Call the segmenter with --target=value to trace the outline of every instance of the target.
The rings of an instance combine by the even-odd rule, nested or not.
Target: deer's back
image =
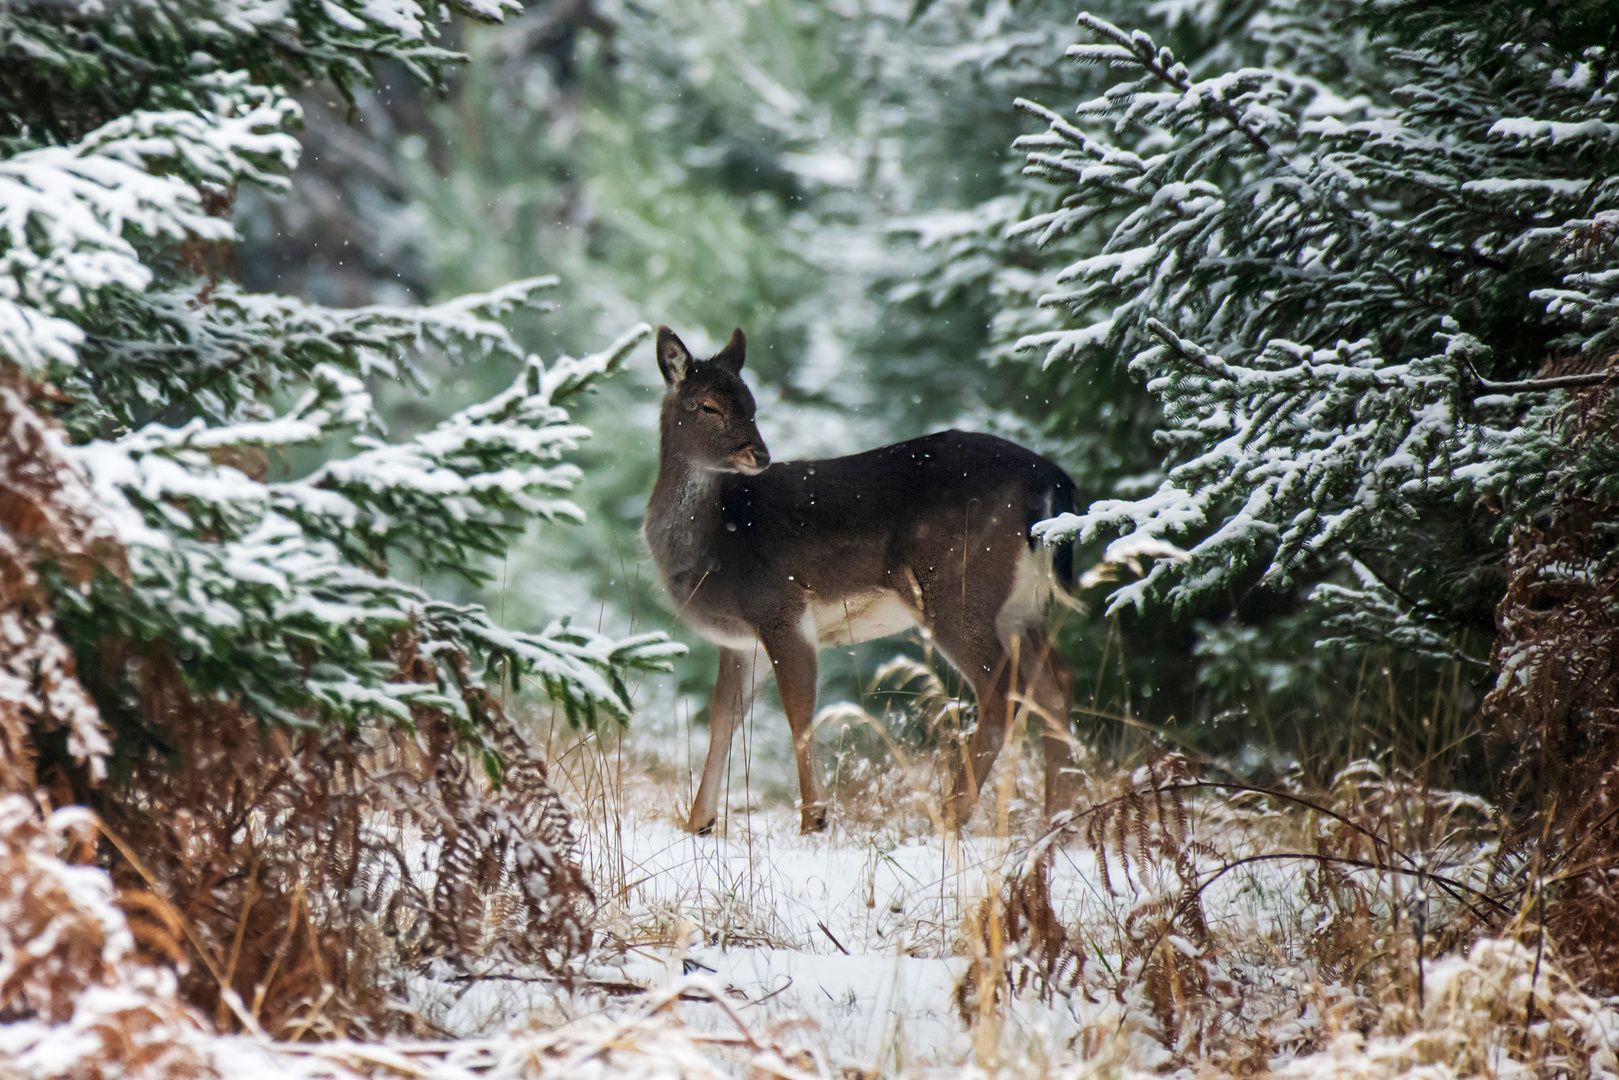
[[[851,619],[850,638],[856,641],[901,629],[898,602],[914,616],[931,581],[970,575],[981,586],[1010,591],[1021,560],[1028,558],[1030,524],[1072,507],[1073,483],[1054,463],[1011,442],[988,435],[949,431],[846,457],[774,464],[757,476],[726,475],[718,485],[720,527],[715,534],[713,580],[704,586],[710,597],[698,606],[731,609],[755,625],[774,616],[794,597]]]

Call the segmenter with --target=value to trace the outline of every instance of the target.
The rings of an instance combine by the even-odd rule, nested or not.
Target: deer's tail
[[[1049,489],[1047,499],[1047,517],[1054,517],[1060,514],[1076,512],[1076,492],[1072,480],[1061,470]],[[1076,541],[1070,540],[1057,545],[1052,552],[1053,574],[1058,584],[1066,591],[1071,593],[1076,584],[1074,550]]]
[[[1044,543],[1032,533],[1032,528],[1038,522],[1076,511],[1076,490],[1073,481],[1061,468],[1041,458],[1037,479],[1025,490],[1027,520],[1025,526],[1031,550]],[[1051,573],[1059,597],[1072,593],[1076,584],[1074,540],[1051,546]]]

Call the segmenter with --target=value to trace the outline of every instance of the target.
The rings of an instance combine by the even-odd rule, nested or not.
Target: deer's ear
[[[717,363],[727,368],[734,374],[740,373],[745,359],[746,340],[742,328],[736,328],[726,346],[712,358],[712,362]]]
[[[678,336],[668,326],[660,326],[657,331],[656,354],[659,368],[666,385],[673,387],[686,377],[692,360],[690,352]]]

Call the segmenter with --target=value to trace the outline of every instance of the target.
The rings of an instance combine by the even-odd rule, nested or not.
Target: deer
[[[991,435],[950,430],[844,457],[773,463],[756,425],[756,403],[742,376],[747,341],[740,327],[716,355],[697,360],[673,331],[661,325],[654,346],[663,384],[657,476],[644,519],[643,537],[681,619],[721,651],[709,712],[710,740],[687,828],[700,836],[713,831],[733,736],[764,677],[773,672],[791,733],[800,790],[800,825],[806,834],[827,828],[826,796],[812,757],[819,647],[851,645],[921,626],[973,691],[978,719],[963,748],[943,814],[945,826],[958,830],[970,817],[986,777],[1018,715],[1037,717],[1043,752],[1048,817],[1070,808],[1072,676],[1054,652],[1044,613],[1057,588],[1073,589],[1073,548],[1049,548],[1032,537],[1032,525],[1074,508],[1075,484],[1058,465],[1027,449]]]

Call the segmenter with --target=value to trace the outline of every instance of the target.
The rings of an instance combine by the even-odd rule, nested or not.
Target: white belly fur
[[[738,634],[719,627],[705,624],[696,620],[688,620],[689,624],[703,638],[716,646],[745,654],[753,651],[759,644],[758,638],[751,634]]]
[[[893,590],[879,589],[849,596],[844,600],[827,602],[812,601],[805,611],[802,622],[802,633],[805,640],[817,645],[850,645],[901,632],[917,624],[915,616]],[[744,653],[752,652],[760,644],[755,636],[691,619],[688,623],[701,637],[720,647]]]
[[[824,645],[851,645],[903,631],[917,624],[915,615],[894,590],[876,589],[830,602],[813,601],[807,612],[806,623],[813,623],[817,643]]]

